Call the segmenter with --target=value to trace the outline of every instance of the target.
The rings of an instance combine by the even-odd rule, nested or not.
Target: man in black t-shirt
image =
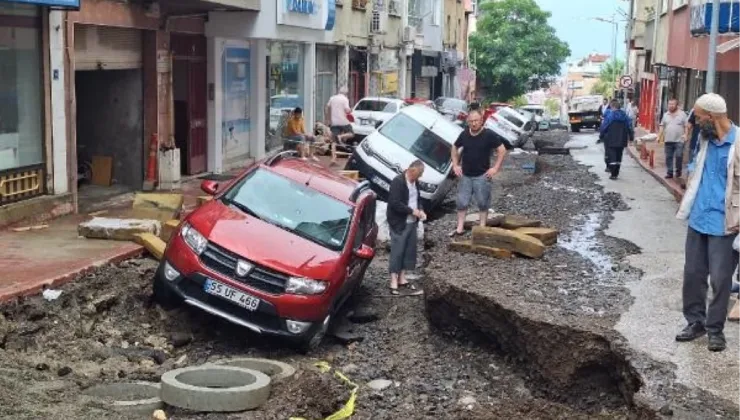
[[[474,197],[480,213],[480,226],[486,225],[491,198],[491,179],[500,171],[506,152],[503,142],[495,133],[483,127],[483,120],[480,110],[471,110],[467,119],[467,129],[461,133],[452,148],[451,155],[454,173],[461,178],[458,186],[457,209],[457,228],[450,236],[462,235],[464,231],[464,223],[468,208]],[[497,153],[496,163],[491,168],[491,159],[494,149]]]

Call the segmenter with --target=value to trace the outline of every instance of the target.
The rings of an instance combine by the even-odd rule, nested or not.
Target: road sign
[[[619,84],[621,88],[627,89],[631,87],[633,82],[632,77],[628,75],[623,75],[620,79]]]

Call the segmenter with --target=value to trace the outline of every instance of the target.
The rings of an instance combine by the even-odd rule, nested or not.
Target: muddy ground
[[[453,311],[433,306],[453,302],[419,297],[388,297],[386,282],[387,256],[381,252],[372,264],[354,304],[378,313],[380,320],[353,326],[363,340],[348,345],[329,338],[316,353],[304,357],[280,342],[263,338],[198,311],[184,308],[165,311],[151,301],[151,279],[156,263],[146,258],[102,268],[63,287],[61,298],[49,303],[38,296],[0,306],[0,419],[87,419],[140,418],[109,413],[79,398],[87,387],[102,382],[134,380],[156,381],[165,370],[236,356],[272,357],[297,365],[300,375],[274,387],[271,400],[259,410],[228,415],[196,413],[167,409],[172,419],[285,419],[291,416],[320,419],[339,407],[349,397],[349,388],[330,376],[316,372],[311,365],[318,360],[327,361],[360,386],[354,419],[614,419],[653,418],[652,411],[636,409],[620,388],[604,388],[601,381],[581,399],[572,396],[586,387],[568,389],[567,383],[555,383],[555,391],[550,390],[551,373],[565,382],[580,376],[557,376],[558,368],[542,370],[541,359],[529,360],[494,339],[507,334],[487,335],[466,326]],[[631,303],[623,282],[640,274],[617,262],[625,255],[639,251],[629,244],[605,237],[600,233],[614,211],[627,208],[618,196],[603,194],[585,168],[574,163],[568,155],[539,158],[535,175],[528,168],[535,155],[511,156],[496,185],[496,211],[530,215],[562,231],[562,245],[551,248],[543,260],[516,259],[505,261],[447,252],[447,233],[452,228],[454,216],[441,211],[427,227],[428,236],[421,282],[438,296],[443,284],[505,300],[517,308],[505,316],[526,321],[528,314],[548,313],[552,321],[564,320],[596,337],[607,336],[619,314]],[[703,395],[680,390],[672,397],[684,397],[688,406],[706,401]],[[551,325],[518,323],[531,334],[548,335]],[[374,379],[390,379],[391,386],[378,392],[364,385]],[[542,134],[558,145],[568,138],[564,131]],[[716,419],[728,413],[719,410]]]

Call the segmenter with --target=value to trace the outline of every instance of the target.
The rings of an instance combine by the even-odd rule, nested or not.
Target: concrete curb
[[[98,403],[111,410],[123,413],[134,414],[145,416],[150,416],[153,411],[163,408],[164,404],[159,397],[160,389],[160,384],[148,382],[130,382],[126,383],[117,383],[101,384],[85,390],[84,395],[96,399],[93,403]],[[140,396],[150,396],[146,398],[131,397],[135,395]]]
[[[269,376],[274,383],[285,379],[293,375],[297,371],[294,367],[286,363],[274,360],[259,358],[233,358],[212,362],[216,365],[231,366],[254,370],[261,372]]]
[[[142,256],[145,250],[142,246],[135,245],[135,248],[121,252],[111,257],[105,258],[87,266],[81,269],[73,270],[57,276],[29,283],[25,283],[12,287],[0,291],[0,303],[19,297],[35,295],[40,293],[46,288],[53,287],[57,287],[71,281],[76,277],[87,274],[99,267],[111,264],[116,264],[129,259]]]
[[[648,163],[640,159],[639,152],[632,146],[628,146],[627,149],[629,155],[647,172],[668,190],[679,203],[683,199],[684,191],[681,186],[670,180],[665,179],[660,173],[649,167]]]
[[[160,397],[168,405],[191,410],[205,412],[236,412],[254,409],[264,404],[269,397],[271,386],[271,379],[263,373],[254,370],[231,366],[215,365],[211,364],[200,366],[183,368],[170,371],[162,375]]]

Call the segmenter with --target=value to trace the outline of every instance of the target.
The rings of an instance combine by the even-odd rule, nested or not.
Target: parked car
[[[535,105],[531,104],[520,107],[522,108],[520,109],[531,112],[535,114],[535,118],[537,125],[537,130],[541,130],[546,131],[550,129],[550,120],[548,115],[544,106],[540,105]]]
[[[420,193],[423,204],[429,209],[442,202],[455,183],[451,174],[451,147],[457,139],[462,129],[439,115],[435,110],[423,105],[413,105],[404,108],[367,137],[355,150],[346,165],[346,170],[357,170],[370,181],[373,189],[382,198],[386,198],[393,178],[407,168],[410,163],[417,159],[423,160],[426,168],[419,182]]]
[[[531,136],[532,135],[534,122],[531,118],[526,117],[512,108],[508,107],[502,107],[490,117],[499,122],[507,126],[517,134],[519,146],[517,147],[523,147]]]
[[[494,132],[503,142],[507,150],[510,150],[516,148],[521,148],[526,142],[527,137],[518,135],[509,125],[497,120],[498,119],[490,118],[484,122],[484,127]]]
[[[293,152],[284,152],[270,159],[252,165],[234,180],[222,185],[212,181],[203,181],[202,190],[215,197],[186,217],[170,240],[155,276],[153,286],[155,299],[165,305],[174,305],[182,302],[258,333],[282,337],[297,343],[304,351],[317,347],[337,310],[360,285],[366,270],[374,256],[378,227],[375,221],[375,195],[370,191],[368,182],[357,183],[317,164],[303,161]]]
[[[435,109],[446,118],[450,121],[454,122],[457,121],[463,121],[467,118],[468,104],[466,101],[460,99],[447,97],[440,97],[435,100]]]
[[[302,99],[297,94],[280,94],[272,96],[270,100],[269,117],[269,127],[272,132],[276,132],[280,123],[280,120],[283,112],[292,112],[297,107],[302,107]]]
[[[484,120],[488,120],[489,119],[491,115],[495,114],[499,109],[504,108],[510,108],[511,106],[507,103],[502,103],[494,102],[489,104],[484,113]]]
[[[520,108],[515,110],[517,112],[523,116],[529,121],[531,122],[530,129],[529,128],[530,134],[529,132],[530,136],[534,134],[535,130],[536,132],[538,128],[538,123],[536,118],[536,114],[532,113],[534,112],[528,111]]]
[[[353,141],[358,142],[374,131],[381,124],[399,111],[403,107],[407,106],[403,100],[390,98],[374,97],[366,97],[357,102],[354,107],[352,112],[354,119],[352,126],[355,137]]]

